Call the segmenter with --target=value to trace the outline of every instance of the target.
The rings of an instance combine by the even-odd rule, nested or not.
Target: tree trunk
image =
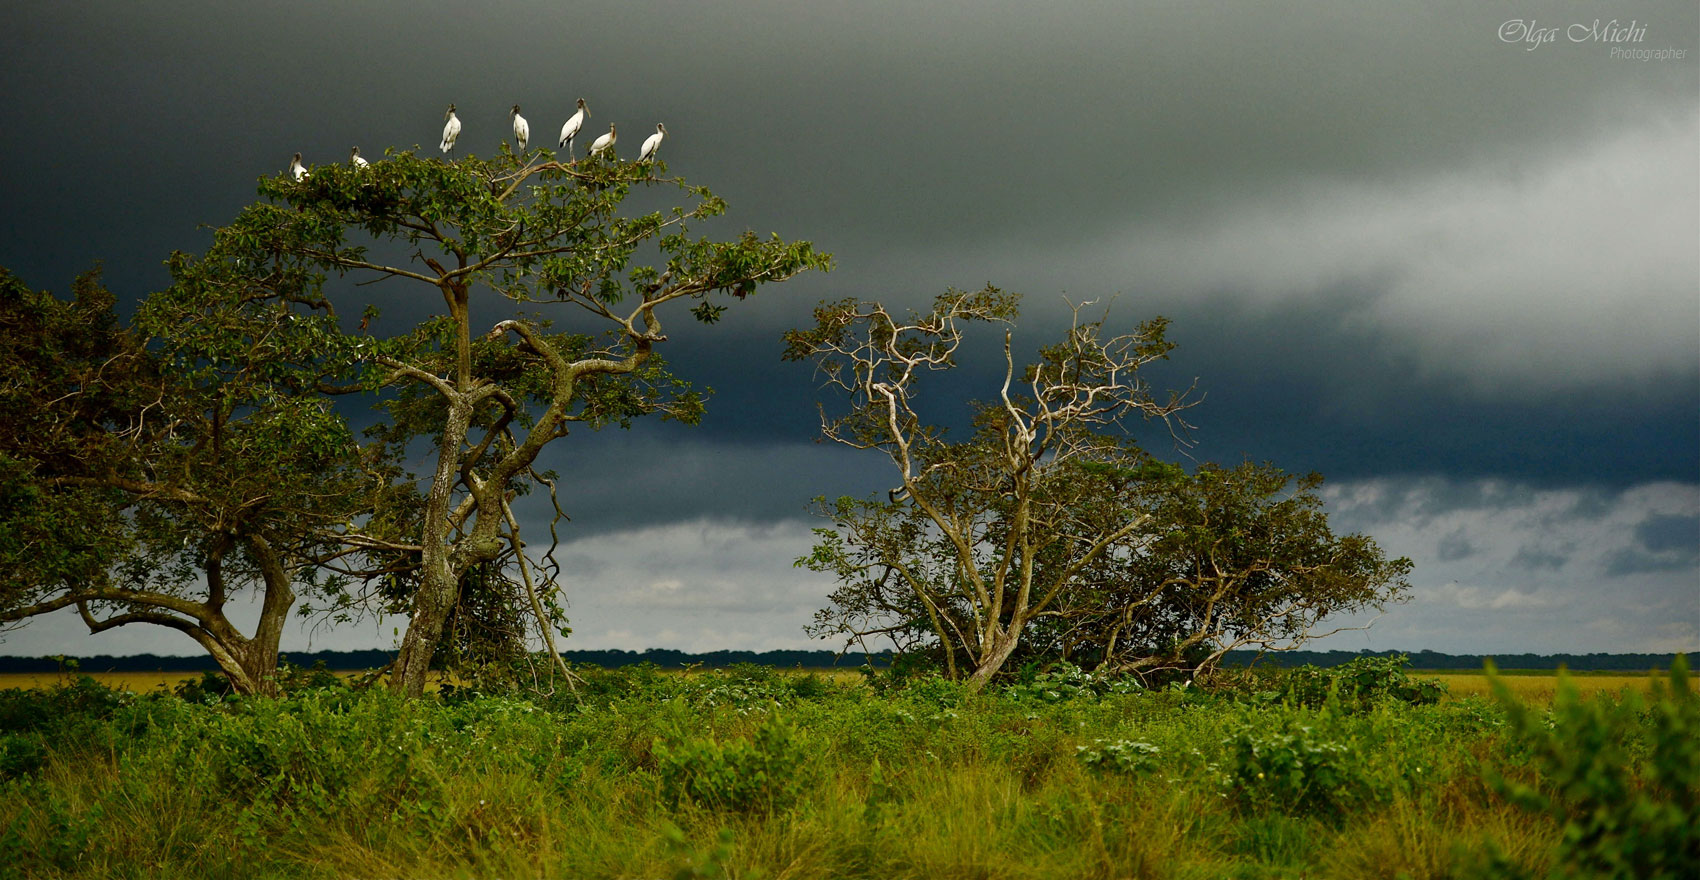
[[[243,639],[237,644],[218,643],[207,648],[237,693],[273,697],[281,695],[281,689],[277,679],[278,643],[275,637],[268,642],[257,639]]]
[[[296,598],[291,585],[291,574],[269,543],[263,537],[251,537],[246,540],[250,553],[259,565],[265,586],[260,619],[251,638],[244,636],[223,614],[223,588],[215,591],[198,634],[192,633],[211,654],[239,693],[273,696],[282,694],[277,679],[279,647],[283,629]],[[209,583],[218,583],[217,567],[209,569]]]
[[[414,603],[414,611],[404,635],[391,676],[391,687],[410,697],[418,697],[423,694],[431,660],[457,598],[459,580],[448,567],[445,559],[443,565],[429,567],[422,576]]]
[[[459,479],[461,451],[471,423],[472,409],[462,396],[451,399],[439,448],[439,461],[426,502],[422,525],[421,575],[412,615],[391,674],[390,684],[393,689],[415,698],[422,696],[431,659],[458,596],[460,571],[466,566],[458,565],[448,522],[453,488]]]
[[[1018,645],[1021,631],[1019,626],[1012,627],[997,635],[993,641],[991,650],[982,656],[981,660],[966,683],[970,691],[977,692],[982,689],[1001,668],[1013,653]]]

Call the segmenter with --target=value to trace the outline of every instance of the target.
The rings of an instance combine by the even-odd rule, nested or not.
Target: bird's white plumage
[[[638,160],[640,162],[653,159],[666,133],[664,125],[658,123],[656,132],[650,136],[643,142]]]
[[[299,182],[306,179],[310,176],[302,162],[302,157],[300,152],[294,154],[289,171],[295,181]]]
[[[510,112],[513,124],[513,132],[517,145],[517,150],[524,151],[529,139],[529,125],[527,121],[520,113],[520,106],[516,103]]]
[[[446,122],[444,127],[440,149],[446,153],[452,150],[461,131],[461,123],[456,114],[455,104],[450,104],[445,117]]]
[[[359,147],[356,146],[351,149],[351,154],[350,161],[353,166],[357,168],[364,168],[368,167],[370,163],[359,155]]]
[[[595,156],[600,153],[613,147],[617,140],[616,124],[611,124],[609,132],[598,137],[593,143],[588,152],[589,156]]]
[[[573,139],[581,129],[588,112],[584,99],[580,98],[577,102],[577,110],[566,122],[562,127],[559,142],[559,147],[567,149],[570,153]]]

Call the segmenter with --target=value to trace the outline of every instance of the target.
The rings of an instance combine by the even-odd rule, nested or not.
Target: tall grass
[[[1064,678],[975,696],[938,679],[877,691],[859,683],[751,669],[679,677],[631,669],[588,673],[588,688],[547,698],[463,693],[409,703],[383,691],[305,690],[282,699],[194,702],[164,694],[136,697],[86,682],[55,690],[0,692],[0,872],[25,877],[693,877],[998,878],[1439,877],[1545,875],[1565,832],[1563,815],[1525,809],[1502,793],[1504,779],[1541,791],[1547,770],[1517,736],[1519,716],[1479,697],[1417,705],[1374,694],[1344,699],[1336,687],[1317,701],[1272,689],[1119,693],[1104,683]],[[1613,714],[1638,756],[1670,732],[1641,715]]]

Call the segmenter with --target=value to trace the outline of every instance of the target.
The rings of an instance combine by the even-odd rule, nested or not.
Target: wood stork
[[[664,125],[658,123],[656,132],[643,142],[637,162],[643,162],[654,158],[659,147],[666,134]]]
[[[445,153],[451,152],[461,131],[461,123],[456,114],[456,106],[451,102],[445,115],[446,122],[443,131],[442,141],[439,148]]]
[[[512,119],[514,136],[517,143],[517,149],[522,152],[525,150],[529,137],[529,125],[527,121],[520,113],[520,105],[514,104],[509,114]]]
[[[583,126],[584,121],[589,115],[587,106],[583,98],[578,98],[577,103],[577,111],[566,122],[562,127],[558,146],[567,150],[569,157],[572,153],[572,147],[573,139]]]
[[[354,146],[351,150],[350,162],[356,169],[363,169],[368,167],[370,163],[365,159],[361,157],[358,146]]]
[[[296,152],[293,157],[289,170],[295,182],[300,182],[306,179],[310,176],[302,161],[302,156],[300,152]]]
[[[613,147],[617,140],[616,125],[611,123],[609,132],[597,138],[589,148],[588,155],[594,157],[598,154]]]

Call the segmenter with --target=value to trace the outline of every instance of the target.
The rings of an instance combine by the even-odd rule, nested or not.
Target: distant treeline
[[[1502,669],[1549,670],[1562,666],[1575,670],[1599,671],[1668,669],[1675,654],[1448,654],[1430,651],[1361,651],[1300,651],[1263,654],[1258,665],[1334,667],[1362,657],[1388,657],[1408,653],[1411,666],[1418,670],[1481,669],[1485,660],[1491,659]],[[690,667],[723,668],[743,663],[783,668],[852,668],[869,663],[882,668],[890,664],[892,653],[838,655],[826,650],[728,651],[693,653],[667,649],[651,649],[643,651],[605,650],[563,651],[567,662],[612,667],[648,663],[671,669]],[[198,672],[218,669],[209,656],[167,656],[143,654],[128,656],[97,655],[75,659],[77,668],[85,672]],[[378,650],[330,651],[282,654],[282,660],[307,669],[321,662],[335,671],[381,668],[393,658],[393,652]],[[64,666],[57,658],[0,656],[0,673],[53,673]],[[1223,661],[1228,665],[1246,665],[1259,656],[1253,651],[1230,652]]]
[[[1490,658],[1499,669],[1555,670],[1561,667],[1581,671],[1647,671],[1670,668],[1676,654],[1606,653],[1542,655],[1536,654],[1449,654],[1425,650],[1416,652],[1362,650],[1357,652],[1341,651],[1298,651],[1263,654],[1256,664],[1289,667],[1308,665],[1323,667],[1339,666],[1361,657],[1389,657],[1407,654],[1411,668],[1422,670],[1479,670]],[[1228,653],[1224,661],[1227,665],[1245,665],[1258,656],[1255,652],[1237,651]]]

